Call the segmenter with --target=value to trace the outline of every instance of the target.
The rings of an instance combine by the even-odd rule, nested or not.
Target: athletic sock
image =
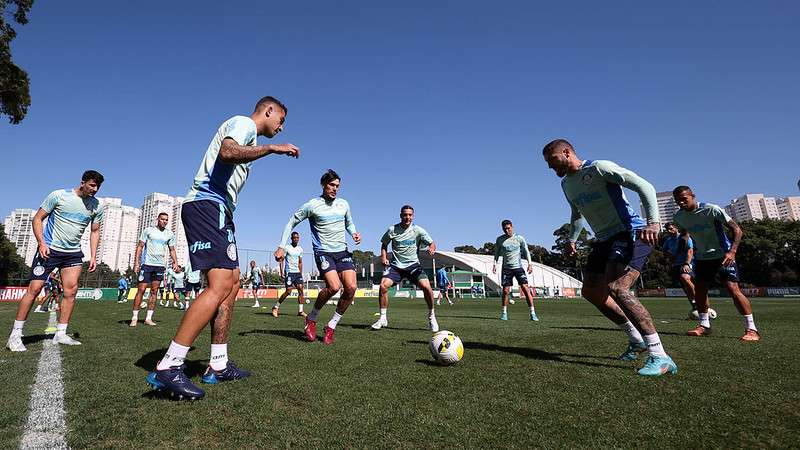
[[[530,306],[530,313],[531,315],[535,315],[535,308],[534,306]]]
[[[757,331],[757,329],[754,322],[753,314],[749,314],[747,315],[743,315],[744,322],[746,330],[752,330]]]
[[[148,321],[152,320],[152,315],[153,317],[154,310],[148,310],[146,315],[146,319],[144,320]]]
[[[311,313],[309,314],[308,319],[310,321],[316,321],[320,310],[315,307],[316,308],[313,308]]]
[[[327,326],[332,329],[335,329],[338,323],[342,317],[342,315],[335,311],[331,319],[328,323]]]
[[[138,321],[139,314],[139,310],[137,309],[138,310],[133,310],[132,317],[131,321]]]
[[[700,325],[706,328],[711,328],[711,326],[708,312],[704,313],[699,313],[699,315]]]
[[[380,317],[381,319],[385,319],[387,318],[387,314],[388,308],[380,308]]]
[[[175,341],[171,341],[169,348],[162,359],[158,363],[155,370],[165,370],[171,367],[176,367],[182,365],[191,347],[179,345]]]
[[[629,321],[622,324],[618,324],[618,326],[621,330],[625,332],[629,339],[629,342],[634,343],[639,343],[644,341],[643,337],[633,324]]]
[[[56,325],[57,332],[56,330],[56,337],[65,336],[68,325],[69,324],[62,324],[60,323]]]
[[[506,314],[507,312],[507,306],[502,306],[502,313]]]
[[[11,335],[22,335],[23,333],[23,329],[25,322],[25,320],[15,320],[12,328],[12,332]]]
[[[279,309],[280,307],[280,303],[276,303],[273,307],[272,309]]]
[[[227,344],[211,344],[211,355],[209,364],[213,370],[222,370],[226,368],[228,361]]]
[[[302,313],[304,308],[304,307],[303,303],[299,303],[298,305],[298,309],[299,313]]]
[[[667,355],[662,345],[659,337],[657,333],[652,334],[643,336],[644,340],[647,346],[648,351],[651,356],[655,356],[666,357]]]
[[[429,319],[435,319],[435,311],[434,309],[430,309],[428,315]]]

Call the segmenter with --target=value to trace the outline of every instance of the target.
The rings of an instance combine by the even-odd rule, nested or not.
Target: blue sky
[[[22,125],[0,124],[0,143],[5,167],[0,215],[17,207],[36,207],[50,190],[75,185],[83,169],[97,168],[107,179],[99,195],[121,197],[126,204],[139,206],[145,194],[155,191],[184,196],[214,131],[228,116],[251,113],[254,102],[263,95],[276,95],[289,106],[286,128],[275,142],[292,142],[303,149],[299,160],[270,156],[255,163],[235,217],[240,248],[273,249],[289,216],[300,204],[319,193],[318,178],[329,166],[343,175],[341,196],[349,201],[365,242],[360,248],[376,250],[384,228],[397,220],[401,204],[414,204],[419,225],[427,228],[442,249],[495,240],[501,219],[510,218],[529,242],[551,247],[553,231],[570,215],[557,179],[540,158],[542,145],[558,136],[570,139],[584,159],[611,159],[639,173],[663,191],[682,183],[693,186],[701,200],[722,203],[746,192],[796,196],[800,162],[800,58],[800,4],[793,2],[679,2],[645,6],[639,2],[454,2],[190,2],[39,2],[12,45],[14,60],[31,75],[33,105]],[[309,249],[306,224],[298,226]]]

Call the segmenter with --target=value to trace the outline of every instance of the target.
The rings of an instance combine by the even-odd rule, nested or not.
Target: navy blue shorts
[[[63,252],[51,249],[49,256],[45,261],[37,252],[31,266],[30,280],[39,280],[44,281],[55,268],[60,269],[82,265],[83,255],[82,251],[74,252]]]
[[[194,270],[206,270],[218,268],[225,269],[235,269],[239,267],[238,254],[235,237],[235,227],[231,215],[223,204],[208,200],[185,202],[181,210],[181,216],[187,241],[191,265]]]
[[[200,283],[195,283],[187,282],[186,285],[186,292],[190,292],[192,291],[199,292],[200,288]]]
[[[174,288],[174,293],[179,294],[177,293],[184,294],[185,296],[186,290],[185,288],[184,288]]]
[[[608,263],[619,264],[629,267],[641,273],[643,270],[649,255],[653,250],[653,247],[639,239],[633,240],[633,232],[625,231],[613,236],[609,240],[594,242],[591,246],[591,252],[587,260],[585,271],[589,273],[601,274],[605,274]]]
[[[392,265],[385,269],[381,278],[387,278],[393,281],[394,285],[400,283],[404,278],[407,279],[416,285],[420,284],[421,280],[426,280],[428,279],[427,275],[418,262],[406,268],[399,268]]]
[[[299,285],[302,286],[304,282],[303,277],[301,273],[297,272],[298,273],[288,273],[286,279],[286,283],[284,284],[288,287],[297,286]]]
[[[164,279],[165,267],[161,266],[142,265],[139,272],[137,280],[138,280],[138,283],[145,283],[149,284],[155,281],[161,282]],[[159,287],[159,292],[161,289]]]
[[[720,282],[740,282],[738,267],[735,262],[726,267],[722,265],[723,259],[708,260],[695,260],[695,280],[702,282],[709,283],[713,281],[717,276]]]
[[[524,269],[520,268],[512,269],[503,267],[501,274],[501,283],[502,287],[509,287],[513,286],[513,280],[515,277],[519,285],[523,285],[528,284],[528,280]]]
[[[345,251],[335,252],[315,252],[315,258],[318,269],[321,275],[331,271],[343,272],[349,270],[355,270],[351,253],[346,250]]]
[[[675,265],[677,266],[672,266],[670,270],[670,274],[673,280],[677,282],[681,279],[682,275],[687,274],[693,279],[695,275],[693,267],[692,268],[690,264],[690,272],[683,272],[683,265]]]

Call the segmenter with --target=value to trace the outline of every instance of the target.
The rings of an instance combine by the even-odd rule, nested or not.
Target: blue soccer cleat
[[[538,316],[534,313],[531,313],[530,316],[530,320],[538,322],[539,320]]]
[[[249,377],[252,374],[248,371],[240,369],[230,360],[229,360],[224,370],[215,370],[209,366],[205,374],[202,376],[201,381],[206,384],[217,384],[220,382],[237,380]]]
[[[620,355],[618,359],[625,361],[634,361],[638,359],[638,354],[646,350],[647,348],[646,344],[642,341],[638,342],[629,342],[628,347],[625,352]]]
[[[508,317],[506,312],[502,312],[500,316],[500,320],[507,321],[508,319]]]
[[[667,373],[673,374],[677,374],[677,366],[669,356],[654,356],[652,355],[647,358],[645,365],[637,372],[641,375],[646,376],[660,376]]]
[[[172,396],[180,400],[197,400],[204,397],[205,392],[191,382],[184,372],[185,364],[177,367],[173,367],[163,370],[157,370],[149,373],[146,378],[148,384],[154,389],[160,391],[165,390],[171,393]]]

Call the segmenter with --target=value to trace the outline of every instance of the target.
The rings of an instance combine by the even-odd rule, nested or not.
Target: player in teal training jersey
[[[19,302],[13,327],[6,346],[13,352],[22,352],[27,351],[22,341],[23,327],[34,301],[42,289],[49,274],[59,268],[63,287],[63,296],[59,312],[57,330],[52,342],[67,345],[81,345],[78,341],[66,334],[67,327],[75,304],[75,299],[84,256],[81,250],[80,240],[86,227],[90,225],[90,257],[88,263],[88,271],[93,272],[96,267],[96,254],[100,237],[100,224],[103,213],[99,203],[95,196],[104,180],[101,174],[91,169],[83,173],[79,187],[53,191],[45,199],[32,220],[33,233],[38,243],[38,251],[33,261],[28,289]]]
[[[572,146],[567,140],[559,139],[547,144],[543,150],[544,159],[562,180],[561,185],[571,209],[569,245],[566,252],[570,255],[576,254],[575,243],[587,221],[596,237],[584,271],[582,295],[629,334],[629,347],[619,358],[626,360],[636,359],[637,352],[647,350],[649,355],[643,368],[639,370],[639,375],[654,376],[677,372],[677,366],[665,352],[650,314],[631,291],[658,239],[660,227],[655,191],[652,185],[634,173],[610,161],[580,160]],[[638,193],[645,207],[647,220],[643,220],[632,210],[623,193],[622,186]],[[610,295],[616,306],[607,302]]]
[[[137,274],[137,291],[132,306],[132,316],[129,326],[136,327],[138,323],[140,306],[145,292],[149,286],[150,292],[147,301],[146,325],[155,326],[153,319],[158,289],[164,279],[167,263],[166,259],[168,251],[171,261],[171,269],[177,270],[177,259],[175,251],[175,236],[173,232],[166,228],[169,220],[169,214],[163,212],[158,215],[156,226],[147,227],[143,230],[136,248],[134,270]]]
[[[691,336],[706,336],[712,333],[708,310],[708,289],[716,276],[720,279],[731,294],[738,312],[743,316],[745,332],[740,339],[744,341],[759,341],[760,337],[754,322],[750,301],[740,290],[738,269],[735,258],[743,234],[741,229],[735,221],[727,215],[723,209],[716,205],[708,203],[698,203],[692,190],[687,186],[678,186],[673,191],[673,196],[680,209],[674,216],[673,220],[683,235],[691,234],[695,244],[695,296],[700,322],[696,328],[687,333]],[[733,242],[727,237],[726,228],[733,236]]]
[[[388,291],[391,286],[399,283],[405,278],[421,289],[428,307],[428,313],[429,330],[433,332],[439,332],[439,327],[435,316],[433,292],[428,278],[419,261],[418,252],[421,246],[427,246],[429,255],[433,256],[437,248],[427,231],[413,223],[414,215],[414,208],[410,205],[403,205],[400,212],[400,223],[390,226],[381,239],[381,259],[384,269],[379,291],[380,318],[371,327],[374,331],[388,326],[387,312],[388,308]],[[392,258],[390,263],[387,250],[390,243],[392,247]]]
[[[507,309],[514,278],[518,283],[521,295],[525,297],[529,307],[530,321],[538,321],[533,302],[533,292],[521,263],[521,256],[525,255],[527,262],[527,274],[531,274],[533,266],[527,243],[523,236],[514,234],[512,221],[504,220],[500,223],[504,233],[495,240],[493,274],[496,274],[498,258],[503,257],[501,273],[502,299],[502,308],[500,320],[508,320]]]
[[[296,289],[298,293],[298,311],[297,316],[305,318],[307,315],[303,310],[305,301],[303,271],[303,262],[302,258],[303,250],[299,244],[300,236],[297,231],[291,233],[291,243],[283,246],[285,251],[284,264],[279,264],[280,277],[285,282],[285,289],[271,310],[273,317],[278,318],[281,304],[290,294],[293,289]]]
[[[353,300],[356,290],[356,274],[351,252],[348,251],[345,233],[350,234],[356,244],[360,244],[361,238],[355,227],[348,202],[337,197],[341,179],[335,171],[329,169],[321,178],[322,194],[302,205],[285,226],[279,245],[275,252],[275,261],[282,262],[286,253],[284,246],[288,240],[293,227],[308,218],[312,237],[312,245],[319,272],[326,280],[326,288],[321,289],[311,313],[306,317],[305,328],[306,338],[311,342],[316,341],[316,327],[318,313],[330,298],[342,289],[342,293],[333,316],[324,329],[323,343],[331,345],[334,341],[334,331],[339,321]]]

